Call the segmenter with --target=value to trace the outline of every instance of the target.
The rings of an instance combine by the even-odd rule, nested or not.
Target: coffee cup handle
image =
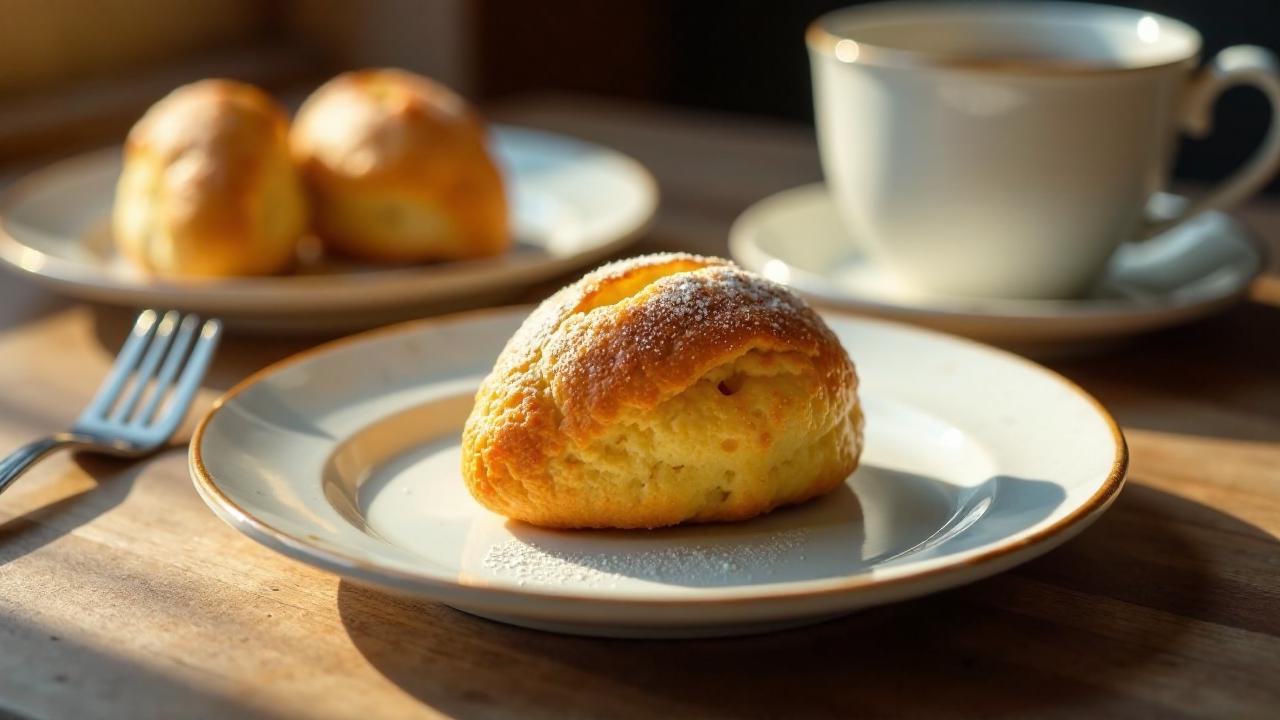
[[[1280,61],[1270,50],[1252,45],[1237,45],[1222,50],[1194,76],[1189,86],[1182,109],[1181,127],[1187,134],[1200,139],[1211,133],[1214,103],[1224,90],[1239,85],[1250,85],[1258,88],[1265,94],[1272,108],[1272,117],[1270,126],[1259,150],[1234,174],[1202,198],[1191,201],[1186,208],[1174,217],[1149,220],[1140,237],[1144,239],[1159,234],[1208,210],[1232,208],[1260,191],[1280,168]]]

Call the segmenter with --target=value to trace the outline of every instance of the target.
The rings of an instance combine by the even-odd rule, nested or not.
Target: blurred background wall
[[[267,0],[0,0],[0,162],[41,159],[115,141],[148,105],[177,84],[212,75],[255,81],[293,103],[318,82],[340,69],[379,65],[401,66],[436,77],[482,103],[495,103],[530,94],[571,93],[808,122],[812,116],[803,29],[817,14],[853,3],[841,0]],[[1208,54],[1233,43],[1252,42],[1280,51],[1280,0],[1131,0],[1125,4],[1182,18],[1203,31]],[[1268,107],[1252,90],[1229,91],[1218,112],[1218,130],[1210,140],[1185,144],[1177,173],[1184,178],[1211,179],[1227,173],[1255,147],[1269,120]]]

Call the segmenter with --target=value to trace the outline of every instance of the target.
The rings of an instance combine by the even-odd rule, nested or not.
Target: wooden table
[[[671,642],[610,641],[563,637],[493,624],[438,605],[404,600],[358,587],[270,552],[221,523],[204,507],[188,481],[184,446],[141,464],[62,455],[44,462],[0,499],[0,715],[71,717],[302,716],[321,718],[453,715],[515,717],[770,716],[1277,717],[1280,697],[1280,283],[1263,280],[1251,302],[1205,323],[1156,335],[1112,354],[1055,365],[1110,406],[1124,426],[1133,451],[1129,484],[1110,512],[1082,536],[1041,559],[977,585],[800,630],[743,639]],[[727,225],[747,204],[769,193],[820,177],[813,142],[806,128],[554,99],[502,108],[500,118],[568,132],[619,147],[652,167],[663,188],[663,210],[643,249],[675,248],[724,253]],[[7,448],[68,424],[90,397],[125,333],[130,313],[68,302],[8,275],[0,276],[0,446]],[[246,373],[305,344],[232,337],[221,353],[199,408]],[[1256,203],[1242,214],[1273,242],[1280,237],[1280,202]]]

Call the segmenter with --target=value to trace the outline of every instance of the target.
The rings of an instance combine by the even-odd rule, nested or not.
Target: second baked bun
[[[836,337],[810,308],[789,290],[721,259],[662,253],[603,266],[545,301],[512,337],[480,389],[463,435],[463,473],[472,495],[492,511],[536,525],[560,528],[651,528],[689,522],[742,520],[834,490],[856,468],[861,448],[862,421],[854,366]]]
[[[332,250],[365,260],[403,262],[473,258],[499,254],[509,246],[507,205],[501,176],[488,151],[483,125],[466,101],[444,86],[420,76],[400,70],[382,69],[343,73],[320,87],[305,101],[294,122],[290,143],[314,202],[313,228]]]
[[[178,88],[150,108],[128,134],[113,210],[113,238],[120,253],[150,273],[163,276],[206,277],[267,274],[286,270],[295,259],[297,245],[307,223],[305,196],[287,149],[288,116],[268,95],[251,85],[227,80],[204,80]]]

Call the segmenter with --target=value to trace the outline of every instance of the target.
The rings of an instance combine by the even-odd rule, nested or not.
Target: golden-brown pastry
[[[317,89],[300,108],[291,135],[291,146],[313,200],[315,230],[330,248],[353,257],[376,261],[418,261],[473,258],[501,254],[509,245],[507,207],[501,175],[488,152],[483,124],[465,101],[448,88],[417,75],[400,70],[384,69],[343,73]]]
[[[463,436],[463,473],[473,497],[492,511],[536,525],[560,528],[651,528],[689,522],[742,520],[832,491],[856,468],[861,448],[862,421],[854,366],[835,336],[804,302],[787,289],[720,259],[661,253],[605,265],[545,301],[511,338],[480,388]]]
[[[113,238],[120,253],[145,270],[160,276],[208,277],[267,274],[287,269],[294,259],[298,242],[307,227],[306,197],[289,155],[287,142],[288,120],[283,110],[259,88],[230,80],[204,80],[176,89],[149,109],[128,134],[113,212]]]

